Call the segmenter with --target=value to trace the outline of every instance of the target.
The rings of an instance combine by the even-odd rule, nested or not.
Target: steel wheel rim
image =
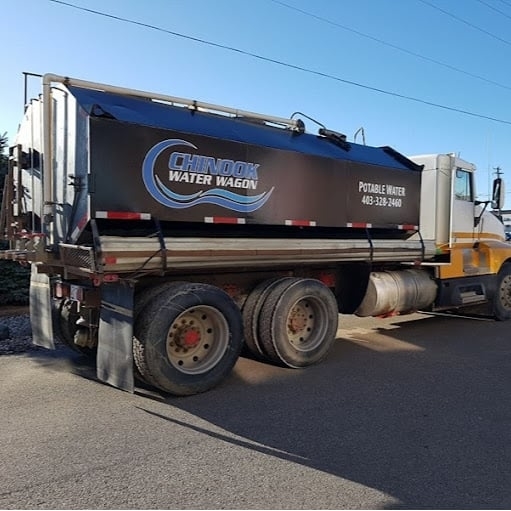
[[[499,292],[499,297],[502,307],[511,312],[511,275],[506,275],[502,280],[500,285]]]
[[[288,341],[296,350],[304,352],[312,351],[322,345],[327,327],[327,313],[323,303],[312,296],[306,296],[296,301],[291,307],[286,319],[286,328]]]
[[[226,318],[217,308],[201,305],[186,310],[176,317],[169,329],[166,341],[166,349],[168,360],[179,371],[188,374],[201,374],[210,370],[217,365],[224,355],[229,345],[229,328]]]

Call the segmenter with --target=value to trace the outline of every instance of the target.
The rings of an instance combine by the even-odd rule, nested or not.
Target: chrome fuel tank
[[[437,291],[437,286],[435,282],[427,272],[422,270],[409,269],[400,271],[388,271],[371,273],[366,294],[361,304],[354,314],[365,317],[385,315],[392,313],[407,312],[427,308],[435,299]]]

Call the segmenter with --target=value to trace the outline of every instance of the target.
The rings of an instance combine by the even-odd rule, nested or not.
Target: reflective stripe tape
[[[132,220],[151,220],[151,213],[128,212],[116,211],[97,211],[95,215],[96,218],[107,219]]]
[[[89,220],[88,215],[83,215],[82,217],[73,231],[71,235],[71,240],[75,241]]]
[[[408,224],[404,224],[402,225],[397,225],[398,229],[403,230],[418,230],[418,225]]]
[[[246,219],[244,218],[228,217],[204,217],[204,221],[205,223],[226,224],[244,224],[246,223]]]
[[[285,225],[290,226],[317,226],[316,221],[306,220],[285,220]]]
[[[371,223],[355,222],[350,222],[346,224],[347,227],[354,228],[372,228],[372,224]]]
[[[71,237],[72,240],[74,241],[78,236],[81,230],[79,227],[76,227],[73,231]]]

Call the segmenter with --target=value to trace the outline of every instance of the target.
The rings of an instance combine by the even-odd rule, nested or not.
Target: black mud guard
[[[98,336],[97,363],[97,378],[115,387],[131,392],[134,391],[133,358],[132,344],[133,340],[133,312],[134,288],[131,284],[123,282],[101,284],[101,303]]]
[[[50,286],[50,279],[48,275],[37,271],[37,265],[31,264],[31,271],[29,298],[30,320],[32,332],[32,344],[44,347],[48,349],[55,349],[53,325],[52,320],[52,302]]]

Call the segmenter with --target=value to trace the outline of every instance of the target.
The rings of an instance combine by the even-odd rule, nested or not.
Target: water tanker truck
[[[47,74],[42,77],[42,94],[28,103],[10,156],[0,223],[9,247],[1,257],[31,265],[30,313],[34,344],[54,349],[56,339],[79,351],[95,356],[98,379],[132,392],[135,378],[175,396],[207,391],[227,377],[243,348],[259,359],[297,369],[320,362],[327,354],[337,331],[339,313],[376,317],[418,311],[452,311],[476,307],[500,321],[511,318],[511,245],[506,243],[503,223],[489,209],[502,207],[503,183],[496,179],[492,201],[475,200],[474,166],[451,153],[407,157],[390,147],[373,147],[348,141],[343,134],[322,127],[317,134],[307,133],[302,119],[274,117],[175,97]]]

